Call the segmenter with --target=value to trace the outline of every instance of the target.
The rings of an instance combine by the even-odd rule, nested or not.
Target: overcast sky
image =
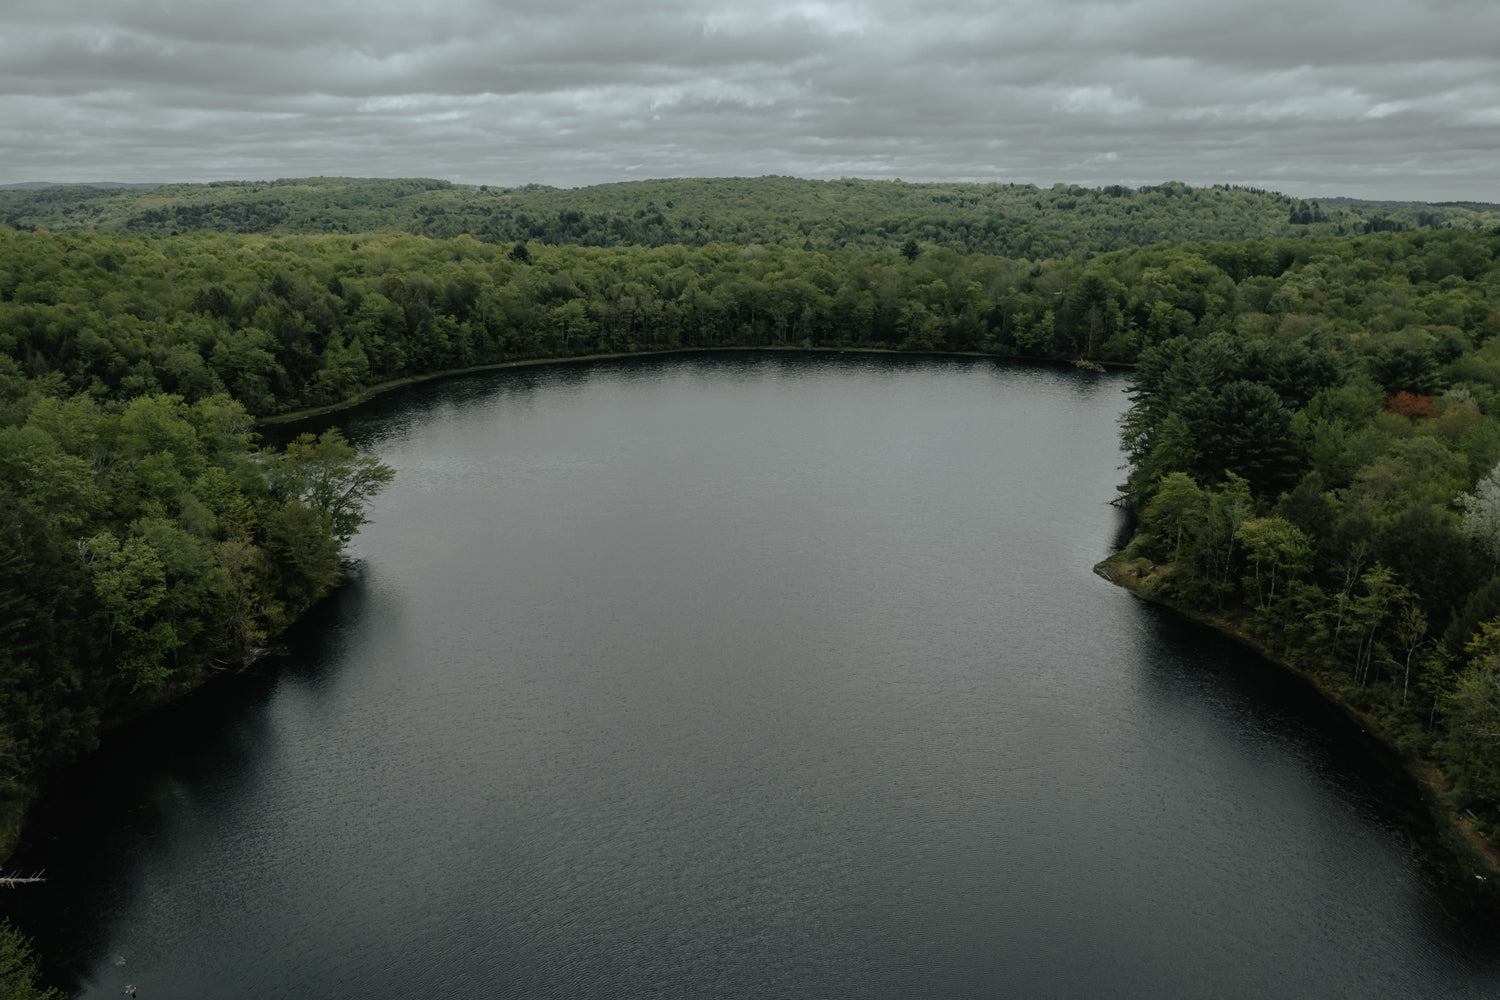
[[[194,181],[327,175],[439,177],[465,183],[579,185],[639,178],[764,175],[1140,185],[1168,180],[1255,185],[1300,196],[1500,201],[1500,0],[930,0],[833,2],[484,0],[0,0],[0,181]]]

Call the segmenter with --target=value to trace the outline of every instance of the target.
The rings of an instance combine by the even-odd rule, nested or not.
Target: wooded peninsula
[[[1306,202],[1259,190],[1167,184],[1143,189],[767,179],[640,182],[583,189],[458,187],[445,182],[320,179],[130,189],[55,187],[0,191],[0,859],[14,846],[25,810],[52,771],[97,746],[102,729],[255,658],[340,579],[340,553],[392,471],[331,431],[275,450],[259,446],[255,420],[349,402],[388,382],[523,360],[723,348],[884,349],[1135,367],[1122,438],[1130,466],[1122,494],[1139,516],[1138,534],[1105,571],[1170,604],[1224,620],[1375,723],[1409,759],[1433,765],[1444,804],[1482,836],[1500,841],[1500,206]]]

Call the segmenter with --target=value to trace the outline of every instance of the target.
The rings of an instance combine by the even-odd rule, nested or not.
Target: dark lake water
[[[1471,911],[1410,843],[1411,796],[1358,735],[1293,683],[1240,649],[1135,600],[1090,573],[1123,529],[1113,498],[1124,378],[972,360],[746,355],[544,368],[418,387],[349,417],[346,430],[400,473],[354,546],[363,571],[300,636],[288,661],[151,719],[63,779],[18,863],[47,868],[47,886],[0,899],[86,997],[198,998],[541,997],[1495,997],[1500,986],[1494,919]]]

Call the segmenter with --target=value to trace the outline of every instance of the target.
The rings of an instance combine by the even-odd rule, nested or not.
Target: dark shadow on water
[[[140,870],[152,843],[165,835],[172,809],[185,797],[212,809],[231,804],[238,795],[236,778],[254,764],[264,740],[267,708],[278,685],[290,680],[324,684],[345,630],[358,628],[368,600],[362,568],[355,566],[344,585],[284,636],[285,654],[264,659],[246,671],[219,678],[182,699],[119,728],[104,739],[101,749],[57,773],[28,819],[21,844],[9,863],[14,870],[46,872],[45,884],[0,895],[0,911],[34,939],[46,981],[73,993],[81,989],[145,874]]]
[[[500,396],[527,396],[539,390],[582,386],[604,374],[616,381],[653,381],[669,371],[674,374],[758,377],[769,371],[789,377],[807,376],[834,368],[848,368],[896,374],[914,371],[989,369],[1012,380],[1018,373],[1034,373],[1039,377],[1054,379],[1060,366],[1042,362],[983,356],[823,351],[801,352],[747,350],[690,352],[599,359],[561,360],[534,365],[437,377],[388,391],[354,406],[301,420],[259,428],[263,442],[279,448],[302,433],[320,434],[332,427],[340,427],[352,442],[373,449],[392,427],[405,426],[440,411],[482,403]],[[1123,382],[1117,373],[1069,372],[1077,377],[1068,384],[1081,399],[1101,391],[1121,392]]]
[[[1500,939],[1492,932],[1500,913],[1494,895],[1480,890],[1469,872],[1455,869],[1452,855],[1440,845],[1437,829],[1415,781],[1405,769],[1398,754],[1325,699],[1310,682],[1206,627],[1155,604],[1135,602],[1145,627],[1144,643],[1172,655],[1140,656],[1147,688],[1160,705],[1179,701],[1187,711],[1207,712],[1217,729],[1234,735],[1252,755],[1274,754],[1296,761],[1328,795],[1385,831],[1411,858],[1419,874],[1410,902],[1421,912],[1416,922],[1428,933],[1432,946],[1467,956],[1473,968],[1500,973]]]
[[[273,447],[284,447],[292,438],[305,433],[319,434],[337,426],[355,443],[370,447],[373,429],[396,423],[409,423],[438,411],[479,403],[503,394],[526,395],[543,386],[576,383],[584,379],[583,365],[569,365],[498,370],[441,377],[392,389],[353,406],[291,422],[260,426],[262,442]]]
[[[1132,509],[1119,505],[1112,505],[1116,513],[1112,522],[1113,530],[1110,546],[1113,552],[1123,551],[1135,534],[1138,523],[1138,519]]]

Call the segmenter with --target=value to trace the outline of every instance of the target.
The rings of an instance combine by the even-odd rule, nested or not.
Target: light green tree
[[[40,427],[28,426],[0,428],[0,480],[21,497],[48,511],[59,526],[70,532],[82,531],[101,507],[102,499],[95,484],[91,467],[83,458],[66,452],[61,444]]]
[[[1247,560],[1255,573],[1245,582],[1255,588],[1258,608],[1269,609],[1276,601],[1279,582],[1284,589],[1287,582],[1310,571],[1312,563],[1312,549],[1310,541],[1302,530],[1279,516],[1248,519],[1240,525],[1236,535]]]
[[[1451,729],[1463,739],[1487,747],[1492,754],[1500,747],[1500,618],[1482,624],[1475,636],[1464,648],[1470,658],[1468,666],[1459,676],[1455,686],[1445,701]]]
[[[1174,472],[1164,477],[1144,512],[1145,521],[1163,541],[1169,541],[1172,546],[1170,559],[1175,563],[1181,559],[1185,537],[1194,542],[1207,520],[1209,511],[1208,498],[1194,480],[1184,472]]]
[[[156,550],[143,539],[131,537],[122,542],[106,530],[88,540],[85,547],[96,595],[106,615],[109,645],[114,650],[117,669],[137,689],[159,685],[171,675],[166,657],[182,643],[169,623],[157,614],[167,597],[166,570]]]
[[[395,470],[370,456],[360,456],[336,427],[317,437],[310,434],[302,434],[290,444],[275,471],[275,489],[283,499],[300,501],[320,515],[339,546],[345,545],[368,519],[365,515],[366,504],[392,480]]]
[[[42,988],[38,963],[30,948],[30,941],[18,931],[7,921],[0,921],[0,1000],[63,1000],[64,994],[55,988]]]

